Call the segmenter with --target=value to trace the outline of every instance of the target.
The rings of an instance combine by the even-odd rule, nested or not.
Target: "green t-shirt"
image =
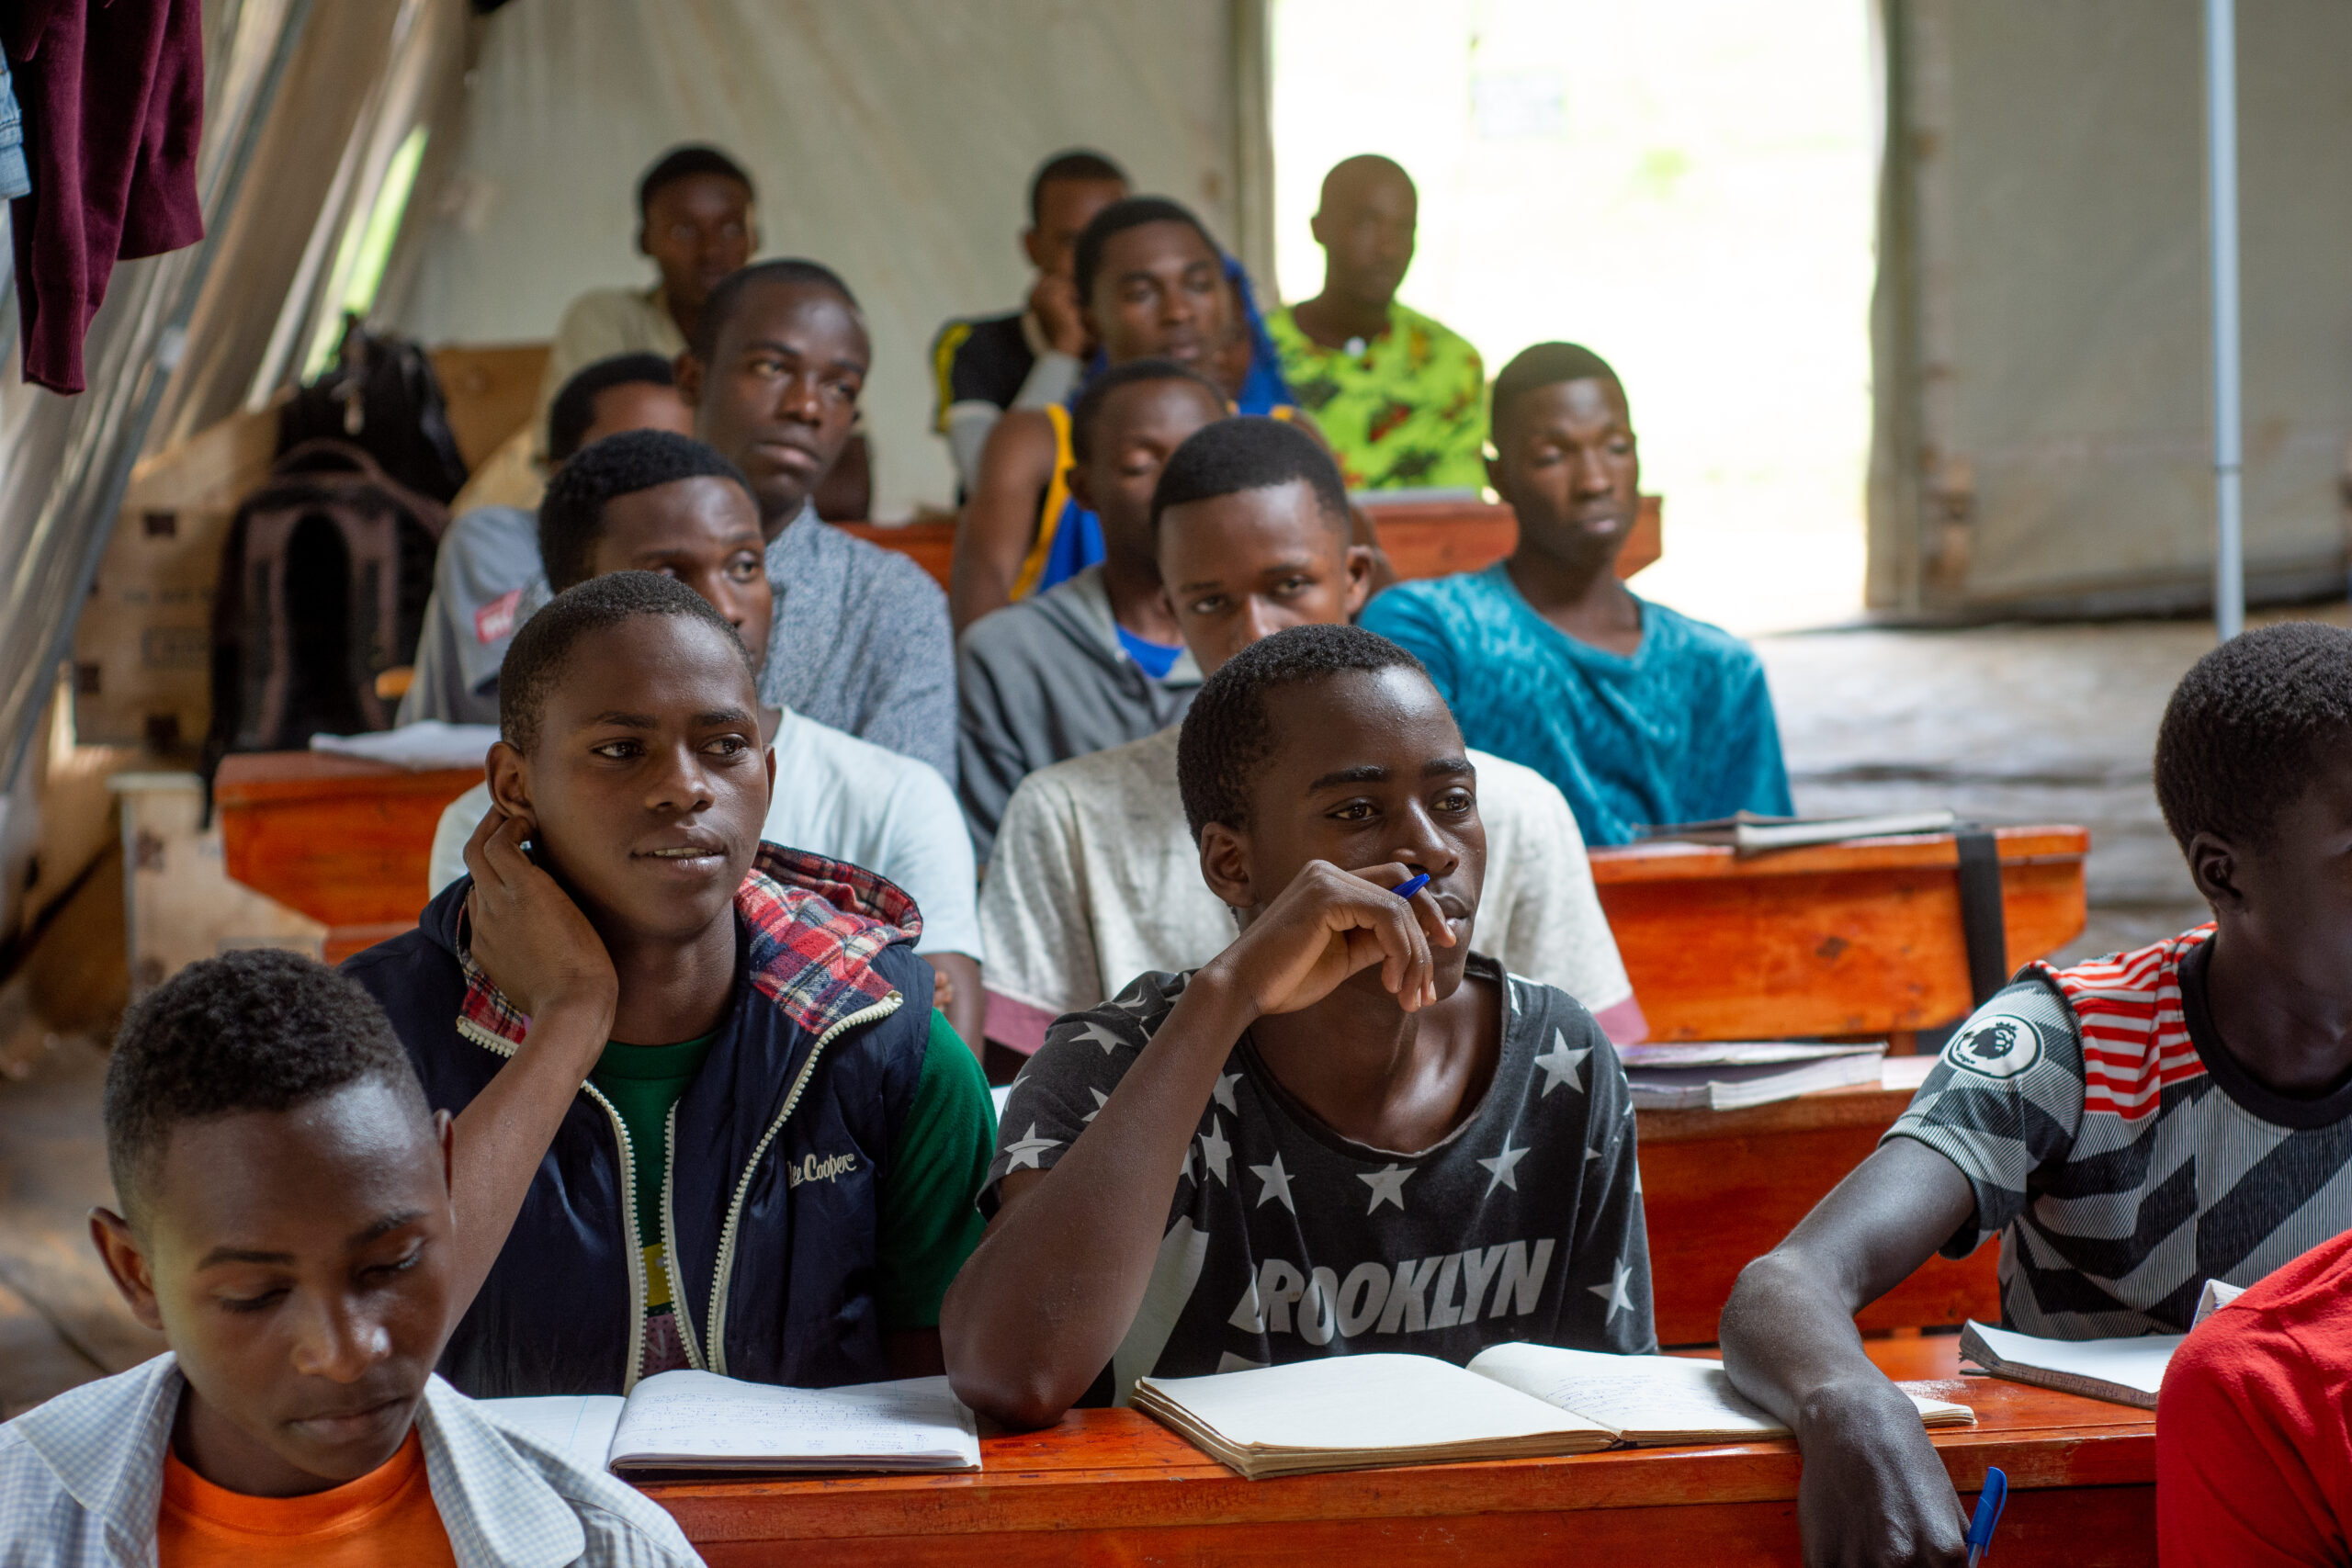
[[[882,1195],[877,1305],[885,1329],[935,1328],[944,1292],[980,1239],[986,1225],[976,1200],[996,1150],[995,1108],[978,1061],[941,1013],[933,1009],[919,1089],[899,1134]]]
[[[881,1197],[878,1304],[882,1324],[890,1329],[935,1326],[944,1291],[978,1243],[985,1224],[974,1201],[995,1149],[993,1102],[978,1061],[943,1015],[933,1009],[917,1093],[899,1131]],[[633,1162],[631,1177],[647,1279],[649,1321],[671,1310],[661,1208],[670,1111],[700,1070],[716,1035],[673,1045],[646,1046],[609,1043],[589,1079],[613,1105],[628,1130]]]
[[[1482,449],[1487,436],[1483,366],[1471,344],[1435,321],[1392,301],[1388,330],[1353,354],[1317,344],[1299,329],[1288,306],[1265,320],[1298,404],[1309,412],[1329,444],[1351,489],[1478,488],[1487,483]]]

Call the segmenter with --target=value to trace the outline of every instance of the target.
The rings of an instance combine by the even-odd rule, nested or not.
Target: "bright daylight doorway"
[[[1867,0],[1660,0],[1636,6],[1600,0],[1272,0],[1278,271],[1283,299],[1306,299],[1320,286],[1321,254],[1307,231],[1323,172],[1346,154],[1378,151],[1402,163],[1420,188],[1419,250],[1401,298],[1471,338],[1492,377],[1519,348],[1549,338],[1581,342],[1609,359],[1625,380],[1642,443],[1644,490],[1665,497],[1666,557],[1635,581],[1639,592],[1744,634],[1850,621],[1861,612],[1878,96]]]

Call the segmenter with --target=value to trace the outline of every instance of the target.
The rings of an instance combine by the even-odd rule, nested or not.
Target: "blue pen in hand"
[[[1408,900],[1424,887],[1431,879],[1430,874],[1424,873],[1416,875],[1396,887],[1394,891],[1399,897]]]
[[[1968,1548],[1967,1568],[1974,1568],[1987,1550],[2005,1504],[2007,1483],[2005,1472],[1998,1468],[1988,1467],[1977,1506],[1965,1538]]]

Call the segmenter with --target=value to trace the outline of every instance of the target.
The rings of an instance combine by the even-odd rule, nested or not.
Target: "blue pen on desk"
[[[1968,1548],[1967,1568],[1975,1568],[1988,1548],[2005,1504],[2007,1484],[2005,1472],[1997,1468],[1988,1467],[1977,1506],[1965,1538]]]
[[[1424,873],[1416,875],[1396,887],[1394,891],[1399,897],[1408,900],[1424,887],[1431,879],[1430,874]]]

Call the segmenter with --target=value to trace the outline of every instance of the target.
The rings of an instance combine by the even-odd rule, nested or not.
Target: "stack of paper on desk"
[[[2070,1341],[2043,1338],[1996,1328],[1972,1320],[1964,1325],[1961,1341],[1962,1356],[1996,1376],[2101,1400],[2154,1409],[2166,1365],[2186,1335],[2161,1335]]]
[[[799,1389],[746,1382],[701,1371],[677,1371],[646,1378],[627,1396],[557,1396],[483,1400],[481,1407],[494,1419],[582,1462],[631,1474],[684,1471],[783,1472],[916,1472],[977,1470],[980,1464],[974,1417],[939,1377],[822,1389]]]
[[[1702,822],[1652,827],[1645,830],[1644,839],[1732,846],[1742,855],[1850,840],[1948,831],[1958,820],[1952,811],[1941,808],[1920,811],[1886,813],[1837,818],[1782,818],[1741,811],[1731,817]]]
[[[1430,1357],[1387,1354],[1339,1357],[1199,1378],[1137,1380],[1132,1403],[1250,1479],[1297,1473],[1433,1462],[1583,1453],[1615,1446],[1749,1441],[1788,1436],[1787,1429],[1734,1391],[1719,1362],[1682,1358],[1619,1356],[1514,1343],[1487,1348],[1463,1369]],[[1967,1425],[1974,1420],[1967,1406],[1914,1397],[1928,1426]]]
[[[1885,1045],[1810,1045],[1778,1042],[1628,1044],[1619,1048],[1636,1110],[1708,1109],[1724,1111],[1769,1103],[1820,1089],[1880,1083]]]

